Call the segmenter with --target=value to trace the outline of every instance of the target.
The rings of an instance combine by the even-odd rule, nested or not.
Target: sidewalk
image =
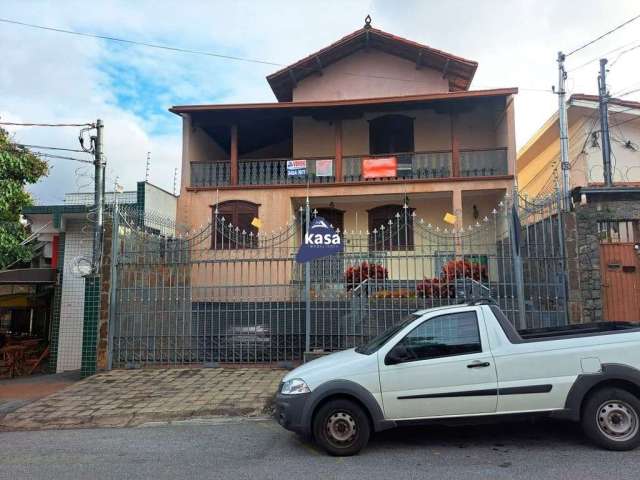
[[[23,406],[68,387],[81,379],[80,371],[71,371],[57,374],[40,374],[0,380],[0,418],[5,414],[12,412]]]
[[[256,368],[209,368],[205,369],[185,368],[178,369],[116,370],[95,375],[5,415],[0,414],[0,430],[27,430],[42,429],[134,426],[153,421],[183,420],[188,418],[226,415],[241,416],[255,416],[269,413],[271,402],[281,379],[287,371],[280,369]]]

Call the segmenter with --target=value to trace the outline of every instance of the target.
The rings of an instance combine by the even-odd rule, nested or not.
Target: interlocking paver
[[[115,370],[94,375],[58,392],[19,409],[0,418],[0,429],[27,429],[105,426],[109,427],[128,426],[155,420],[183,419],[195,415],[259,415],[265,413],[285,370],[261,368],[210,368],[202,369],[188,368],[182,369],[167,369],[139,370]]]

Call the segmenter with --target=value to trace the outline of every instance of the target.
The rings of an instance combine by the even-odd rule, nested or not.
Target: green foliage
[[[29,247],[20,245],[21,241],[28,235],[25,228],[20,222],[20,216],[22,208],[32,204],[32,198],[25,189],[26,185],[35,183],[42,177],[48,175],[48,164],[33,154],[27,149],[14,144],[5,130],[0,127],[0,269],[3,269],[17,261],[27,261],[32,256]]]

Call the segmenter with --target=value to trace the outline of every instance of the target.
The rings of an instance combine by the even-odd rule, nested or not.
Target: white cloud
[[[88,8],[85,2],[17,2],[3,5],[3,17],[27,22],[258,59],[287,64],[338,39],[361,26],[365,15],[370,12],[376,27],[480,62],[473,87],[521,86],[516,106],[517,140],[520,145],[556,110],[557,100],[554,94],[527,90],[548,88],[558,80],[555,59],[558,49],[568,51],[638,13],[636,0],[576,0],[561,2],[475,0],[422,1],[333,1],[315,2],[283,1],[100,2]],[[105,152],[107,157],[109,185],[117,175],[126,188],[133,188],[135,182],[144,178],[146,151],[152,152],[151,181],[171,191],[173,184],[173,170],[179,164],[181,147],[181,121],[165,111],[173,104],[260,101],[274,99],[264,77],[278,68],[274,67],[130,46],[0,23],[0,44],[4,45],[0,77],[0,114],[4,120],[60,122],[93,121],[100,116],[105,122]],[[63,192],[74,191],[88,180],[74,173],[80,164],[54,159],[51,175],[32,189],[40,202],[62,201]],[[77,148],[77,129],[49,129],[25,128],[13,131],[20,142]],[[567,59],[569,69],[614,48],[637,39],[640,27],[639,21]],[[610,71],[610,90],[615,93],[640,82],[636,67],[640,49],[621,57]],[[570,74],[568,85],[572,92],[595,93],[597,66],[597,61]]]

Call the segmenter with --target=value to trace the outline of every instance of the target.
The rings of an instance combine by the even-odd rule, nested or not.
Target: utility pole
[[[558,96],[558,110],[560,134],[560,144],[561,166],[562,180],[561,184],[562,206],[564,210],[569,210],[570,204],[569,200],[570,194],[570,171],[569,152],[568,135],[567,110],[565,96],[566,92],[565,87],[565,83],[567,76],[566,71],[564,67],[565,55],[560,51],[557,58],[558,66],[558,88],[553,90]]]
[[[99,273],[100,267],[102,246],[103,226],[104,194],[104,164],[102,160],[103,122],[99,118],[96,122],[96,135],[94,138],[94,168],[95,172],[94,177],[94,206],[96,217],[94,227],[93,255],[92,259],[93,273]]]
[[[604,58],[600,60],[600,73],[598,77],[600,126],[602,145],[603,168],[604,184],[608,187],[612,186],[612,174],[611,155],[610,136],[608,118],[608,95],[606,81],[606,69],[607,59]]]

